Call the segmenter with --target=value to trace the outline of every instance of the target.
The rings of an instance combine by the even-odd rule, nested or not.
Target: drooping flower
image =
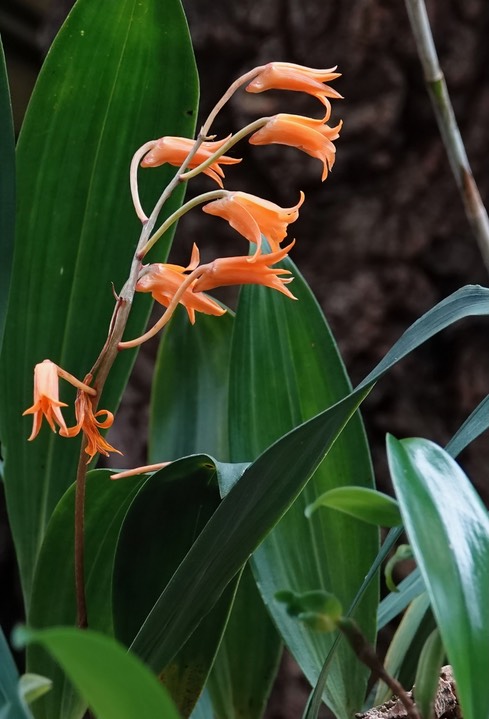
[[[194,245],[190,264],[186,267],[171,264],[153,263],[142,268],[136,287],[136,291],[143,292],[151,292],[153,298],[164,307],[168,307],[175,294],[187,277],[185,273],[196,268],[199,262],[198,248]],[[195,324],[195,311],[219,317],[227,311],[213,300],[202,293],[193,291],[193,284],[183,294],[180,302],[186,309],[191,323]]]
[[[33,426],[29,441],[33,440],[39,432],[42,422],[44,416],[52,429],[56,433],[55,422],[62,430],[66,430],[66,424],[61,412],[61,407],[66,407],[67,404],[59,401],[58,366],[51,361],[47,359],[36,365],[34,371],[34,404],[29,408],[23,412],[23,415],[33,414]]]
[[[270,118],[265,125],[249,137],[249,142],[254,145],[282,144],[298,148],[313,157],[320,159],[323,164],[322,182],[326,179],[335,162],[335,155],[336,149],[332,141],[338,139],[342,124],[341,120],[337,126],[331,127],[325,123],[325,119],[315,119],[297,115],[279,114]]]
[[[294,207],[283,208],[274,203],[250,194],[239,192],[230,192],[224,197],[211,202],[203,207],[203,211],[209,214],[221,217],[228,221],[230,225],[250,242],[257,245],[257,250],[253,260],[260,254],[263,234],[270,244],[272,252],[278,251],[281,243],[287,234],[287,226],[297,220],[300,208],[304,200],[304,195],[301,191],[299,202]]]
[[[157,141],[155,145],[145,156],[141,162],[141,168],[156,167],[166,163],[180,167],[195,143],[193,139],[179,137],[165,136]],[[207,160],[227,142],[229,137],[222,140],[202,143],[188,165],[188,169],[193,169]],[[242,159],[222,155],[202,172],[214,180],[219,186],[223,187],[222,178],[224,178],[224,172],[220,165],[229,165],[239,163]]]
[[[294,277],[284,277],[292,274],[289,270],[271,267],[285,258],[295,242],[295,240],[286,247],[276,252],[259,255],[252,264],[247,256],[242,256],[219,258],[206,265],[202,274],[195,282],[193,288],[195,292],[210,290],[217,287],[232,285],[257,284],[276,289],[292,299],[296,299],[285,285],[292,281]]]
[[[246,88],[247,92],[258,93],[273,89],[299,91],[309,94],[319,99],[326,108],[327,113],[325,120],[329,119],[331,108],[329,98],[342,99],[342,95],[325,83],[338,79],[342,75],[335,72],[336,67],[325,69],[315,69],[296,64],[284,62],[271,62],[263,68]]]
[[[87,464],[89,463],[97,453],[101,453],[108,457],[110,452],[122,453],[107,442],[104,437],[100,434],[100,429],[106,429],[113,425],[114,416],[110,411],[102,409],[98,411],[94,412],[91,398],[85,391],[79,391],[75,404],[76,425],[70,428],[66,428],[60,431],[60,434],[65,437],[74,437],[81,431],[85,436],[87,443],[85,448],[85,452],[88,456]],[[96,418],[105,415],[105,420],[100,420]]]

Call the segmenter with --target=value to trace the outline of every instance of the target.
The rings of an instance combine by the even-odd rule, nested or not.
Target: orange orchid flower
[[[31,441],[38,435],[41,425],[44,416],[52,429],[56,433],[55,422],[62,430],[66,430],[66,424],[61,412],[61,407],[66,407],[67,404],[59,401],[59,387],[58,366],[51,361],[47,359],[36,365],[34,371],[34,404],[29,408],[23,412],[23,415],[33,414],[33,426],[31,434],[28,439]]]
[[[165,307],[169,305],[175,294],[187,276],[183,273],[195,269],[199,263],[199,251],[194,244],[190,264],[186,267],[171,264],[153,263],[142,268],[136,287],[136,291],[143,292],[151,292],[154,299]],[[195,324],[195,311],[219,317],[227,311],[213,300],[202,293],[193,291],[193,284],[184,293],[180,301],[187,311],[191,323]]]
[[[180,167],[196,142],[192,139],[179,137],[165,136],[157,141],[154,147],[146,154],[141,162],[141,168],[156,167],[166,163]],[[226,143],[229,137],[219,141],[203,142],[189,163],[188,169],[193,169],[207,160]],[[241,158],[233,158],[229,156],[222,155],[202,172],[211,177],[219,186],[223,187],[222,178],[224,178],[224,172],[220,165],[229,165],[241,162]]]
[[[254,145],[282,144],[298,148],[311,156],[321,160],[323,164],[322,182],[326,179],[335,162],[335,155],[336,149],[332,141],[338,139],[342,125],[342,121],[336,127],[331,127],[325,124],[325,118],[317,120],[307,117],[285,114],[279,114],[270,118],[267,123],[249,138],[249,142]]]
[[[224,197],[211,202],[203,207],[203,211],[209,214],[221,217],[228,221],[230,225],[250,242],[257,245],[257,250],[253,260],[260,254],[263,234],[270,244],[272,252],[279,251],[280,245],[287,233],[287,226],[297,220],[300,208],[304,200],[304,194],[300,192],[300,199],[296,206],[288,208],[283,208],[274,203],[250,194],[239,192],[230,192]]]
[[[270,266],[284,259],[295,243],[295,240],[286,247],[276,252],[259,255],[252,264],[247,256],[240,256],[224,258],[218,258],[207,265],[202,274],[195,282],[193,290],[197,292],[210,290],[214,288],[228,285],[257,284],[276,289],[292,299],[296,299],[285,285],[293,281],[292,277],[280,277],[284,275],[291,275],[290,271]]]
[[[326,120],[330,118],[331,107],[328,98],[342,99],[341,95],[325,83],[336,79],[342,75],[335,72],[336,67],[325,69],[315,69],[296,64],[284,62],[271,62],[263,68],[246,88],[247,92],[258,93],[272,89],[299,91],[312,95],[320,100],[327,110]]]
[[[99,453],[109,456],[109,452],[116,452],[122,454],[121,452],[108,443],[100,433],[98,429],[106,429],[113,425],[114,416],[110,411],[102,409],[94,413],[91,397],[85,392],[80,391],[75,402],[75,412],[77,423],[72,427],[61,430],[60,434],[65,437],[75,437],[81,430],[86,437],[87,443],[85,451],[88,456],[87,464],[91,461],[96,454]],[[97,419],[100,415],[106,415],[103,421]]]

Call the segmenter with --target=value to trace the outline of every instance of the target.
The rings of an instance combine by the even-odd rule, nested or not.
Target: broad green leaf
[[[198,625],[201,619],[214,605],[231,579],[238,573],[249,556],[286,511],[305,485],[352,415],[378,379],[400,360],[439,331],[467,316],[489,314],[489,289],[469,286],[458,291],[436,306],[411,326],[356,390],[334,405],[298,427],[273,444],[248,467],[223,500],[198,537],[154,606],[133,643],[133,650],[154,668],[166,666]]]
[[[231,613],[222,642],[208,681],[208,688],[216,715],[228,719],[257,719],[263,715],[273,680],[276,675],[282,650],[282,646],[271,620],[265,611],[248,563],[242,574]]]
[[[114,575],[114,623],[118,639],[129,645],[195,539],[217,507],[220,501],[216,468],[208,456],[196,455],[175,462],[148,478],[133,501],[125,519],[118,545]],[[228,616],[236,585],[231,583],[213,609],[202,621],[197,629],[168,664],[159,666],[157,671],[183,716],[189,716],[202,690],[213,662]]]
[[[231,364],[230,407],[230,426],[231,458],[236,461],[255,459],[274,440],[348,394],[351,390],[342,362],[326,321],[308,286],[290,261],[285,261],[283,267],[290,270],[295,278],[292,289],[299,301],[293,302],[282,294],[260,286],[247,286],[242,289],[236,315]],[[298,593],[321,589],[333,592],[345,607],[351,603],[378,550],[378,529],[338,512],[323,510],[306,519],[304,509],[327,491],[340,486],[357,484],[371,489],[373,482],[369,452],[360,418],[356,416],[351,421],[300,497],[253,557],[253,569],[262,596],[286,644],[310,682],[315,684],[325,658],[334,640],[334,635],[319,633],[288,616],[284,606],[275,601],[275,594],[281,590],[291,590]],[[345,643],[340,646],[333,662],[326,691],[329,704],[337,716],[344,719],[362,705],[369,671],[356,660]],[[357,609],[356,618],[371,642],[375,637],[377,590],[374,581]],[[277,470],[275,482],[282,483],[281,473]]]
[[[15,154],[14,133],[9,88],[2,43],[0,38],[0,178],[0,350],[1,352],[7,307],[13,251],[15,218]]]
[[[186,311],[180,307],[162,337],[158,353],[152,385],[149,444],[149,461],[156,462],[175,459],[194,453],[204,452],[222,461],[228,461],[227,412],[229,353],[233,323],[232,313],[217,317],[198,314],[195,325],[190,325]]]
[[[130,502],[143,482],[142,478],[134,478],[129,481],[112,482],[109,470],[96,470],[88,473],[86,489],[85,532],[86,584],[88,618],[90,627],[108,634],[113,634],[112,617],[112,581],[115,552],[121,525]],[[49,522],[36,569],[29,620],[31,625],[40,628],[63,625],[74,625],[76,620],[76,605],[74,585],[74,551],[73,532],[75,489],[74,484],[60,500]],[[85,710],[85,705],[67,681],[61,670],[41,647],[33,646],[28,649],[28,669],[51,678],[54,683],[53,689],[33,706],[34,712],[39,719],[61,716],[65,719],[81,717]]]
[[[196,98],[196,79],[194,61],[180,0],[109,0],[103,3],[78,0],[47,56],[33,94],[18,143],[18,218],[11,293],[0,372],[0,429],[5,455],[6,496],[27,607],[29,602],[35,563],[49,517],[64,491],[74,479],[80,440],[67,441],[43,427],[37,440],[27,444],[31,419],[20,415],[32,402],[32,374],[34,365],[47,357],[82,379],[93,364],[105,340],[114,304],[110,282],[119,290],[127,274],[140,229],[129,195],[128,170],[132,154],[143,142],[165,134],[177,135],[193,133]],[[100,404],[114,411],[136,353],[124,351],[117,360]],[[175,170],[167,167],[145,172],[141,179],[144,206],[150,206]],[[148,316],[149,298],[137,298],[132,312],[128,336],[141,331]],[[75,395],[65,382],[61,392],[61,400],[70,402]],[[182,187],[169,204],[174,208],[182,199]],[[164,257],[168,247],[161,247],[157,254]]]
[[[32,715],[22,697],[19,687],[19,676],[11,653],[3,632],[0,627],[0,715],[1,719],[32,719]]]
[[[345,615],[345,618],[352,617],[358,605],[372,581],[378,577],[378,573],[383,562],[393,548],[402,532],[402,528],[391,529],[379,550],[370,568]],[[310,695],[303,715],[303,719],[317,719],[321,707],[324,690],[334,656],[337,649],[345,635],[341,633],[336,636],[321,669],[318,679]]]
[[[228,379],[233,318],[230,312],[222,317],[198,315],[194,327],[190,323],[183,308],[172,320],[161,341],[153,380],[150,422],[150,461],[160,461],[203,451],[222,459],[228,459]],[[207,685],[218,715],[231,719],[236,716],[242,719],[261,716],[275,676],[281,648],[281,642],[264,607],[248,568],[245,568],[239,583],[230,617]],[[225,495],[241,475],[244,469],[243,465],[226,465],[218,464],[221,494]],[[206,642],[206,637],[199,633],[202,640]],[[192,639],[198,640],[195,632]]]
[[[389,645],[384,662],[384,666],[388,674],[397,678],[403,663],[406,656],[412,649],[412,644],[419,627],[430,607],[430,601],[426,592],[424,592],[415,599],[414,599],[405,613]],[[375,706],[383,703],[391,696],[392,692],[383,682],[379,682],[373,704]]]
[[[164,688],[145,666],[113,639],[93,631],[68,628],[54,628],[43,630],[24,629],[21,636],[24,641],[42,645],[62,667],[85,701],[93,711],[97,719],[136,719],[179,719],[179,714]]]
[[[362,521],[380,526],[389,527],[399,526],[402,522],[397,502],[389,496],[379,491],[364,487],[338,487],[327,492],[322,495],[305,509],[306,517],[310,517],[312,513],[321,507],[327,507],[341,511]]]
[[[486,509],[467,477],[447,452],[428,440],[414,439],[399,441],[388,435],[387,445],[390,470],[408,536],[427,589],[433,610],[457,685],[457,692],[465,719],[475,719],[489,714],[489,651],[489,614],[487,610],[487,598],[489,594],[489,520]]]

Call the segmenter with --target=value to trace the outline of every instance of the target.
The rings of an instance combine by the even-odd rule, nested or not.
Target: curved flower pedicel
[[[303,151],[309,155],[321,160],[323,164],[322,182],[326,179],[335,162],[336,149],[333,143],[339,136],[342,125],[342,121],[334,127],[325,124],[326,117],[318,120],[303,116],[284,114],[279,114],[270,118],[263,127],[253,134],[249,139],[250,144],[257,145],[280,144],[291,146]]]
[[[150,151],[145,155],[140,164],[142,168],[155,167],[167,163],[180,168],[195,144],[195,140],[187,138],[166,136],[159,139]],[[208,159],[222,147],[229,139],[229,137],[219,141],[203,141],[188,164],[189,169],[197,167]],[[222,155],[202,171],[214,180],[219,186],[223,187],[224,172],[220,165],[230,165],[240,163],[241,159]]]
[[[328,98],[342,99],[342,97],[336,90],[325,84],[340,77],[342,73],[335,73],[336,67],[325,69],[316,69],[292,63],[282,62],[271,62],[263,67],[253,80],[247,85],[246,90],[251,93],[260,93],[272,89],[297,91],[309,94],[319,99],[326,108],[326,120],[328,120],[331,112],[331,104]]]
[[[244,192],[236,192],[230,192],[224,197],[209,203],[202,208],[204,212],[220,217],[228,221],[231,226],[251,243],[256,244],[257,248],[255,255],[247,261],[254,261],[261,252],[262,234],[268,240],[272,253],[280,250],[280,244],[286,236],[288,225],[296,221],[299,214],[299,209],[304,201],[304,193],[301,192],[299,202],[293,207],[283,208],[274,203]]]

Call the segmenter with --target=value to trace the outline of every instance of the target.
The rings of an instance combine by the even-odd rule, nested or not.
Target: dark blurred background
[[[244,144],[239,153],[247,161],[229,171],[233,188],[251,192],[287,207],[296,203],[301,188],[307,199],[298,222],[289,229],[298,241],[291,255],[316,293],[335,334],[354,385],[364,377],[411,322],[447,295],[467,283],[488,284],[488,277],[464,214],[432,114],[403,1],[371,0],[184,0],[201,78],[202,118],[235,77],[256,65],[276,59],[322,68],[337,64],[344,76],[334,85],[346,98],[334,104],[333,121],[345,120],[334,170],[324,185],[320,183],[321,164],[292,149],[274,146],[256,149]],[[407,359],[380,383],[363,408],[380,487],[389,488],[384,456],[384,438],[387,431],[399,437],[420,435],[444,444],[489,390],[489,338],[486,320],[469,320],[449,330]],[[486,204],[489,198],[489,4],[484,0],[431,0],[428,8],[439,55],[476,181]],[[15,121],[18,128],[39,67],[54,35],[72,4],[71,0],[1,0],[0,21],[12,87]],[[155,347],[143,347],[110,440],[125,452],[123,466],[145,463],[145,416]],[[318,101],[295,93],[255,95],[239,93],[220,115],[215,128],[220,136],[233,132],[259,115],[281,111],[321,115]],[[193,241],[205,238],[206,258],[226,254],[230,231],[226,224],[195,211],[181,221],[173,259],[186,263]],[[4,589],[15,582],[15,571],[4,514],[0,531],[1,615],[7,627],[18,618],[19,597]],[[289,665],[272,702],[268,717],[299,717],[304,703],[294,669]],[[487,501],[488,443],[481,437],[462,457],[463,465]],[[206,178],[191,182],[190,195],[210,188]]]

